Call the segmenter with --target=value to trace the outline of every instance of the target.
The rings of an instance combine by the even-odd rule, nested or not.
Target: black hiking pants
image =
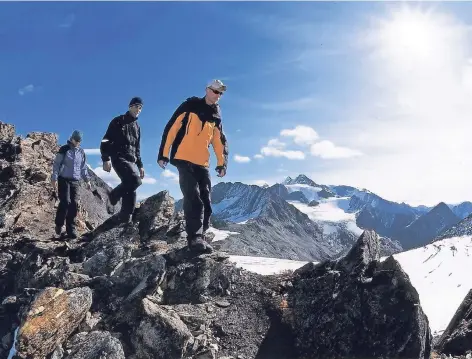
[[[211,181],[209,171],[203,167],[188,163],[190,164],[180,164],[177,166],[179,173],[179,182],[183,197],[183,207],[186,224],[187,239],[190,240],[203,236],[203,234],[209,227],[210,217],[212,213],[211,204]]]
[[[58,179],[58,191],[59,203],[56,214],[55,221],[56,226],[62,227],[64,224],[64,220],[66,223],[66,230],[68,234],[75,230],[76,225],[75,220],[77,215],[78,207],[79,193],[78,195],[79,187],[79,181],[60,177]]]
[[[110,192],[110,197],[115,203],[122,199],[121,210],[120,214],[123,216],[128,216],[133,214],[136,204],[137,197],[136,192],[137,189],[142,183],[138,169],[135,163],[133,163],[122,158],[112,158],[112,165],[115,171],[121,180],[121,183]]]

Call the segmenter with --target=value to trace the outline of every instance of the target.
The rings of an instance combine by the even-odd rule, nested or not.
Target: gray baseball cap
[[[213,89],[217,91],[223,92],[226,91],[227,88],[226,85],[225,86],[221,80],[214,79],[216,80],[212,80],[209,84],[208,82],[207,88]]]

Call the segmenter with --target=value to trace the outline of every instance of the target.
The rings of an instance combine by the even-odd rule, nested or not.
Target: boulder
[[[112,336],[109,332],[95,331],[87,333],[80,332],[69,340],[66,347],[69,352],[67,359],[125,359],[125,355],[120,340]]]
[[[296,339],[296,350],[300,358],[359,358],[408,358],[429,359],[431,352],[431,336],[428,320],[421,308],[418,294],[399,264],[392,256],[379,263],[379,239],[375,232],[365,231],[347,255],[339,260],[323,262],[317,265],[310,263],[297,270],[287,300],[288,313],[287,318]]]
[[[450,355],[464,355],[468,352],[472,352],[472,290],[470,290],[460,305],[446,329],[441,336],[436,347],[439,352]]]
[[[143,313],[143,317],[132,338],[133,344],[136,351],[135,358],[146,359],[183,359],[193,343],[193,337],[187,326],[183,323],[175,312],[171,312],[163,308],[147,299],[142,300]]]
[[[57,346],[63,343],[79,325],[84,318],[92,303],[92,291],[87,287],[77,288],[67,291],[57,288],[48,287],[41,292],[32,304],[23,321],[18,332],[17,355],[23,358],[46,356],[55,350]]]

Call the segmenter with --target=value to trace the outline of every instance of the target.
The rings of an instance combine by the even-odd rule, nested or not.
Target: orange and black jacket
[[[158,156],[158,160],[163,160],[171,163],[175,165],[186,163],[192,163],[204,167],[209,167],[210,154],[209,149],[211,143],[217,159],[217,165],[216,170],[227,169],[228,149],[226,138],[223,131],[220,108],[218,104],[210,105],[206,103],[204,98],[196,97],[189,98],[179,106],[167,124],[164,130]]]

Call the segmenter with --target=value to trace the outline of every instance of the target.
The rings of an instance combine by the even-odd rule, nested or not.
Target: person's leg
[[[137,166],[133,163],[122,159],[118,159],[113,162],[113,165],[122,182],[117,188],[119,187],[119,194],[122,199],[122,203],[121,208],[120,217],[124,218],[126,217],[129,219],[133,213],[136,205],[136,197],[137,199],[136,191],[138,187],[142,184],[142,181],[139,174]]]
[[[59,204],[57,208],[55,220],[55,231],[57,235],[61,234],[62,228],[64,224],[70,201],[69,194],[69,184],[64,178],[60,177],[58,179],[58,190]]]
[[[178,166],[179,174],[179,182],[183,197],[183,205],[188,244],[190,249],[200,252],[211,252],[212,248],[203,239],[203,221],[204,217],[203,212],[204,205],[200,195],[200,188],[198,178],[198,168],[192,165]]]
[[[70,202],[68,208],[66,219],[66,229],[67,233],[70,238],[77,238],[76,227],[76,222],[75,222],[78,210],[78,206],[79,194],[78,195],[79,187],[79,181],[69,181]]]
[[[203,210],[204,214],[203,219],[203,234],[208,230],[211,216],[212,212],[211,203],[211,180],[210,175],[208,169],[201,168],[199,170],[200,174],[198,184],[199,182],[199,189],[200,197],[203,203]]]
[[[203,203],[200,198],[199,193],[199,188],[197,179],[195,176],[194,168],[190,165],[182,165],[178,166],[179,176],[179,182],[183,197],[183,207],[186,226],[187,238],[189,240],[202,235],[203,209]]]

